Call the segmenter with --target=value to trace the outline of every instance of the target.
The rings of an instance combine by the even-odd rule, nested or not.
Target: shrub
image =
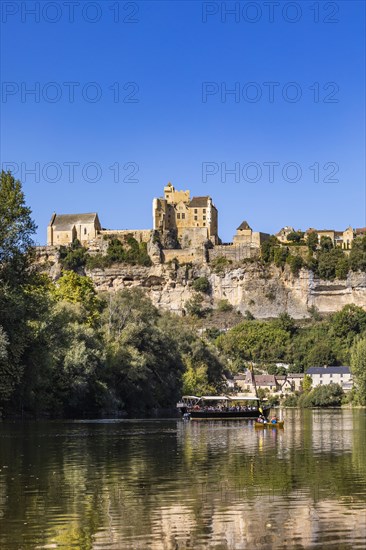
[[[337,406],[341,405],[344,394],[342,387],[338,384],[331,383],[327,385],[321,385],[316,387],[308,393],[303,393],[299,399],[299,405],[306,408],[309,407],[328,407]]]
[[[283,401],[283,405],[286,407],[295,407],[298,405],[299,395],[295,393],[293,394],[291,394],[285,397]]]
[[[82,247],[78,240],[74,240],[72,244],[69,247],[61,246],[59,250],[59,260],[62,266],[65,270],[76,271],[84,267],[86,263],[88,256],[86,248]]]
[[[185,303],[185,308],[188,314],[194,317],[203,317],[205,314],[205,310],[202,309],[202,305],[203,299],[202,295],[198,293],[196,293],[192,298]]]
[[[220,299],[217,305],[217,310],[220,312],[228,312],[233,310],[233,308],[232,304],[230,304],[228,300],[224,299],[221,300]]]
[[[286,260],[286,262],[289,266],[293,275],[298,275],[299,271],[303,266],[304,262],[301,256],[295,255],[297,256],[289,255]]]
[[[223,273],[228,266],[232,264],[232,261],[223,256],[221,256],[216,258],[211,261],[211,267],[214,273],[219,274]]]
[[[200,277],[196,279],[195,279],[192,284],[193,288],[196,292],[208,293],[210,290],[210,285],[209,280],[205,277]]]

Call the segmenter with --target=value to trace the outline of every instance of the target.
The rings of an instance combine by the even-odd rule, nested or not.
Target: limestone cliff
[[[212,289],[205,297],[204,307],[214,307],[219,300],[225,299],[241,312],[249,311],[257,318],[277,317],[283,311],[295,318],[309,317],[309,308],[314,307],[321,313],[330,313],[341,309],[344,305],[353,303],[366,309],[366,273],[350,273],[347,280],[325,281],[318,279],[308,270],[301,270],[298,276],[293,276],[287,268],[283,270],[274,266],[264,267],[259,263],[250,263],[236,268],[230,267],[220,273],[215,273],[208,264],[178,267],[173,265],[159,264],[149,267],[119,265],[103,270],[95,269],[86,273],[93,280],[97,291],[114,291],[125,288],[142,287],[157,307],[179,313],[183,313],[185,304],[195,293],[192,284],[196,277],[207,277]]]

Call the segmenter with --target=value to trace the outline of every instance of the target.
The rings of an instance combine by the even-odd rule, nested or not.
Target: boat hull
[[[240,412],[232,411],[189,411],[190,417],[193,420],[221,420],[225,419],[236,420],[241,420],[245,419],[252,420],[258,418],[259,414],[259,411],[238,411]]]
[[[261,428],[259,429],[270,428],[277,428],[279,429],[284,428],[284,421],[279,421],[276,423],[270,423],[272,422],[263,423],[255,422],[255,428]]]

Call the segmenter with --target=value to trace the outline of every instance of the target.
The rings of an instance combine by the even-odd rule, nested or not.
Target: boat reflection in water
[[[229,396],[224,395],[218,396],[204,396],[200,397],[194,396],[183,396],[177,407],[180,411],[184,419],[199,420],[230,419],[234,420],[239,419],[255,419],[261,414],[267,417],[269,413],[270,407],[261,405],[259,398],[254,396],[242,394]]]

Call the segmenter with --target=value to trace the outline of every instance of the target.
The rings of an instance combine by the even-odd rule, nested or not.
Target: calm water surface
[[[286,411],[285,430],[256,430],[251,422],[219,421],[185,423],[179,420],[134,421],[44,422],[28,424],[0,422],[0,550],[61,548],[72,549],[236,549],[366,549],[366,411]]]

